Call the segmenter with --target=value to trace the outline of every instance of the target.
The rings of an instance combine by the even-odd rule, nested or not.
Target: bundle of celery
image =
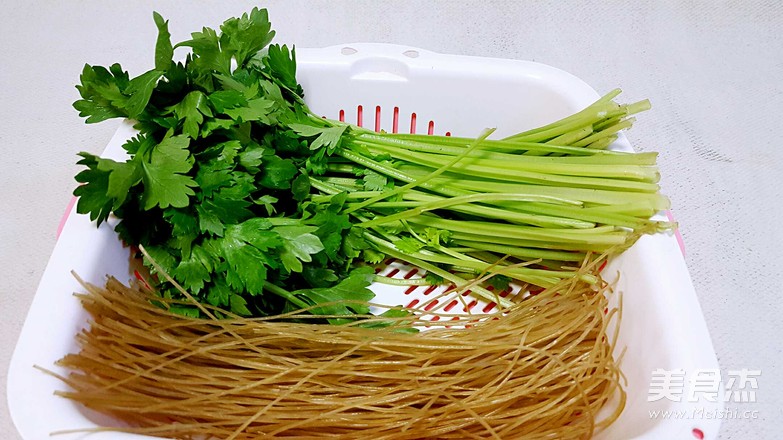
[[[264,316],[310,306],[312,314],[347,315],[328,322],[341,323],[368,312],[371,281],[400,282],[374,276],[368,265],[392,256],[427,270],[429,278],[411,283],[448,281],[462,287],[482,272],[503,274],[497,278],[546,287],[570,276],[589,252],[621,251],[639,236],[672,226],[649,218],[669,203],[659,192],[655,153],[631,154],[605,150],[619,131],[633,124],[629,115],[648,108],[647,102],[621,106],[613,102],[619,91],[612,92],[584,110],[558,122],[500,140],[489,140],[490,130],[475,139],[380,133],[314,115],[304,103],[304,93],[296,78],[295,50],[269,43],[274,35],[265,10],[254,9],[250,14],[225,21],[219,32],[206,28],[173,47],[165,21],[155,13],[158,30],[154,69],[132,79],[117,63],[109,68],[85,66],[79,89],[82,99],[73,104],[90,123],[116,117],[133,118],[140,133],[124,145],[130,159],[120,162],[82,153],[78,209],[100,224],[112,214],[121,220],[115,230],[128,245],[143,246],[161,270],[201,301],[244,316]],[[157,291],[170,298],[182,295],[162,276]],[[175,48],[192,48],[184,62],[172,61]],[[496,296],[479,286],[473,286],[472,293],[495,301]],[[175,312],[198,316],[197,307],[179,306]]]

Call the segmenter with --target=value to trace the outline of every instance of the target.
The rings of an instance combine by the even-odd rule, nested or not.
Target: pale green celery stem
[[[477,201],[499,201],[503,200],[532,201],[527,197],[512,197],[516,195],[491,193],[485,194],[476,194],[451,198],[445,198],[423,194],[410,194],[404,193],[403,197],[417,198],[421,200],[431,200],[426,203],[420,203],[412,209],[383,217],[379,217],[359,225],[363,227],[372,227],[377,225],[391,223],[419,215],[425,212],[440,209],[446,209],[487,218],[502,220],[514,223],[520,223],[546,227],[581,228],[591,228],[596,225],[589,222],[568,218],[540,215],[530,210],[524,213],[509,209],[502,209],[486,206],[468,204]],[[406,206],[406,202],[391,202],[380,205],[381,202],[377,202],[370,207],[383,208],[394,208]],[[502,197],[491,197],[496,194]],[[513,207],[519,207],[516,203]]]
[[[466,255],[456,250],[446,247],[439,245],[430,245],[430,249],[431,248],[438,251],[448,255],[458,260],[463,261],[469,261],[481,263],[489,265],[490,263],[485,262],[474,257]]]
[[[452,263],[440,262],[450,265],[453,270],[458,271],[474,273],[476,270],[485,271],[491,266],[496,266],[502,268],[509,265],[506,263],[500,263],[502,257],[488,252],[480,251],[484,256],[484,260],[480,255],[472,256],[464,255],[455,249],[442,246],[428,244],[428,249],[433,249],[451,256],[455,259]],[[503,269],[503,273],[511,276],[521,281],[531,283],[542,286],[548,286],[557,282],[557,277],[550,276],[552,273],[548,271],[542,274],[537,274],[531,269],[523,268],[518,272],[514,272],[510,274],[506,274],[507,269]],[[449,258],[441,256],[428,250],[422,250],[412,255],[423,260],[428,260],[432,258]],[[409,232],[413,237],[426,245],[426,241],[417,234],[404,220],[403,223]],[[386,237],[388,241],[393,241],[394,238],[377,231]],[[572,276],[573,274],[569,272],[565,276]],[[592,281],[589,282],[596,282],[591,277]]]
[[[583,202],[560,197],[520,192],[518,193],[475,193],[473,194],[448,198],[418,191],[412,190],[403,194],[403,198],[420,201],[429,202],[436,202],[449,204],[456,203],[474,202],[487,203],[501,201],[511,201],[532,202],[549,203],[558,205],[577,206],[581,206]]]
[[[443,173],[454,165],[475,149],[479,147],[484,140],[496,130],[494,129],[488,129],[483,131],[481,135],[477,138],[465,152],[464,155],[454,157],[451,161],[444,164],[439,168],[427,175],[412,182],[410,182],[400,187],[397,187],[376,197],[368,199],[360,203],[358,207],[352,209],[355,210],[381,200],[401,193],[417,186],[422,186],[432,179]],[[343,157],[350,158],[345,156],[348,152],[343,150]],[[352,210],[347,210],[349,214]]]
[[[333,185],[319,180],[313,177],[309,177],[309,181],[312,187],[316,188],[318,190],[326,193],[332,195],[342,192],[339,188]]]
[[[432,273],[444,279],[453,283],[458,289],[466,286],[471,283],[460,277],[427,262],[398,251],[393,244],[374,235],[366,231],[364,236],[375,245],[379,247],[381,251],[393,257]],[[511,301],[501,298],[480,286],[476,285],[470,287],[472,293],[488,301],[494,301],[499,298],[499,305],[505,308],[509,308],[514,305]]]
[[[576,113],[570,115],[564,118],[547,125],[520,133],[519,135],[531,134],[546,130],[561,125],[566,122],[584,117],[585,114],[590,114],[595,108],[604,107],[608,104],[621,93],[621,89],[613,89],[588,106],[584,109]]]
[[[602,97],[592,104],[581,111],[570,115],[567,117],[547,125],[530,130],[505,138],[505,140],[529,140],[533,139],[540,140],[552,139],[569,132],[577,130],[581,127],[590,126],[599,122],[608,115],[618,112],[627,113],[627,110],[610,101],[620,93],[620,89],[615,89]],[[535,154],[540,154],[541,150],[538,150]],[[641,110],[642,106],[636,106]]]
[[[497,266],[503,275],[525,282],[530,282],[537,285],[544,280],[548,280],[568,278],[576,275],[571,271],[559,271],[539,269],[533,269],[525,267],[510,268],[503,266]],[[423,252],[418,252],[413,254],[417,258],[428,261],[455,266],[459,266],[478,271],[486,271],[491,264],[481,261],[462,260]],[[590,283],[595,283],[597,280],[591,275],[583,275],[580,279]]]
[[[589,206],[582,208],[584,212],[595,212],[617,214],[626,215],[645,219],[649,218],[657,212],[669,208],[668,206],[662,206],[656,209],[655,205],[654,205],[648,201],[637,201],[624,204],[611,205]]]
[[[557,251],[513,246],[476,241],[460,240],[452,240],[451,242],[458,245],[478,250],[493,252],[531,259],[536,259],[562,261],[582,261],[585,256],[585,252],[577,252]]]
[[[340,149],[335,153],[381,174],[406,182],[412,183],[418,180],[414,177],[407,174],[395,168],[385,165],[363,156],[345,149]],[[424,183],[417,186],[440,193],[447,196],[456,196],[469,194],[467,192],[448,188],[437,188],[433,185],[429,183]]]
[[[298,225],[301,223],[301,219],[288,217],[266,217],[266,220],[270,222],[274,226],[285,226]]]
[[[396,201],[392,202],[376,202],[371,205],[371,208],[377,209],[394,208],[411,208],[419,206],[422,202],[412,201]],[[361,205],[358,203],[347,203],[346,206],[349,209],[356,208],[358,209]]]
[[[432,154],[449,156],[464,155],[468,158],[492,159],[527,164],[550,164],[554,163],[616,165],[656,165],[657,153],[653,152],[638,153],[618,152],[603,152],[608,154],[600,154],[569,156],[529,156],[507,153],[484,149],[465,154],[464,147],[432,146],[418,142],[415,147],[390,145],[382,143],[362,145],[375,154],[382,153],[388,153],[395,157],[398,153],[409,153],[413,151],[425,154]],[[350,169],[342,167],[341,171],[350,172]]]
[[[625,111],[620,111],[607,115],[607,119],[605,119],[593,125],[593,131],[597,133],[608,127],[612,126],[623,120],[627,116]]]
[[[562,134],[544,142],[547,144],[556,145],[566,145],[570,147],[575,147],[574,143],[592,134],[593,132],[593,128],[591,124]],[[525,157],[537,156],[558,157],[564,156],[564,153],[555,152],[546,154],[542,152],[529,151],[524,153]]]
[[[573,144],[575,146],[580,147],[584,147],[603,138],[609,137],[617,133],[622,130],[631,128],[636,118],[628,118],[617,123],[587,137]]]
[[[600,139],[588,145],[586,148],[597,150],[603,150],[609,147],[612,143],[618,139],[618,135],[615,135]]]
[[[357,135],[352,138],[345,139],[347,146],[356,145],[370,148],[384,146],[388,147],[445,154],[460,154],[474,139],[468,138],[432,135],[379,134],[365,134]],[[598,151],[586,150],[582,148],[533,142],[486,139],[482,151],[494,151],[501,150],[514,152],[518,154],[528,151],[539,151],[545,153],[561,153],[569,155],[585,156],[600,155],[627,154],[610,151]]]
[[[605,118],[607,114],[618,109],[619,105],[611,101],[616,95],[616,89],[581,111],[560,120],[544,126],[508,137],[507,139],[541,140],[550,139],[580,126],[585,126],[590,125]]]
[[[500,176],[496,177],[499,181],[506,175],[501,170],[507,170],[515,174],[524,173],[544,179],[548,177],[561,176],[565,178],[625,179],[652,183],[657,182],[661,177],[656,167],[633,165],[600,165],[570,161],[559,161],[555,158],[547,163],[539,163],[527,161],[522,157],[512,160],[483,159],[474,157],[470,157],[461,163],[451,164],[449,171],[453,173],[460,173],[469,174],[476,171],[496,175],[500,170]],[[441,166],[449,157],[429,153],[397,151],[396,158],[432,167]]]
[[[647,194],[613,192],[595,197],[588,197],[596,193],[591,190],[581,190],[583,194],[576,190],[571,190],[568,196],[585,199],[587,203],[602,202],[597,206],[583,207],[579,212],[597,216],[604,214],[620,214],[647,219],[658,211],[667,209],[671,206],[665,197],[658,195],[649,198]],[[448,200],[455,201],[464,197],[485,203],[493,201],[492,194],[497,194],[501,196],[497,200],[503,200],[505,193],[482,193],[456,197],[451,199],[431,194],[411,190],[404,193],[402,197],[408,201],[376,202],[372,206],[376,208],[404,208],[421,206],[422,202],[444,201]],[[534,192],[544,190],[556,195],[563,188],[522,185],[513,185],[512,189],[516,188],[526,191],[528,195],[535,196]],[[378,195],[380,191],[356,191],[346,193],[348,199],[362,199]],[[544,194],[538,194],[545,201],[558,202],[553,204],[570,204],[577,205],[581,202]],[[524,205],[513,204],[508,206],[497,214],[508,212],[508,210],[531,212],[536,212],[535,209],[524,210]],[[330,200],[332,196],[313,195],[312,200],[316,202],[324,202]],[[632,226],[634,225],[621,223],[632,219],[613,217],[620,220],[619,226]],[[609,217],[602,217],[599,222],[613,224]],[[574,215],[573,211],[566,213],[558,213],[557,217]],[[339,192],[337,187],[331,187],[330,195]],[[331,179],[327,179],[326,184],[332,184]],[[606,204],[613,202],[619,204]],[[606,199],[611,196],[611,200]],[[598,217],[589,217],[593,219]]]
[[[502,224],[486,222],[442,219],[434,216],[418,216],[406,220],[410,223],[433,227],[439,229],[477,234],[481,235],[512,238],[539,241],[552,241],[564,243],[574,243],[608,245],[624,244],[629,233],[610,227],[598,227],[590,229],[553,229]]]
[[[329,183],[344,186],[353,186],[357,190],[364,188],[359,182],[361,181],[357,178],[347,178],[328,176],[319,176],[320,179]]]
[[[628,115],[631,115],[650,110],[652,107],[651,102],[647,99],[640,101],[626,105]]]
[[[596,124],[594,124],[593,129],[597,132],[617,123],[628,116],[642,112],[650,109],[651,105],[649,100],[644,100],[638,102],[622,106],[620,110],[608,114],[606,119]]]
[[[594,203],[604,205],[622,205],[633,202],[648,202],[653,208],[658,210],[669,209],[670,203],[666,197],[657,193],[646,193],[576,188],[558,187],[526,184],[469,180],[447,179],[437,179],[435,184],[472,191],[509,193],[518,192],[546,195],[580,201],[586,203]]]
[[[327,171],[338,173],[347,174],[353,174],[355,169],[356,169],[356,165],[348,163],[329,163],[327,166]],[[354,180],[358,179],[357,176]],[[344,178],[347,179],[349,178]]]
[[[456,250],[437,245],[428,244],[427,241],[420,236],[409,226],[407,222],[402,221],[402,223],[408,231],[415,239],[424,244],[430,247],[454,257],[461,260],[466,260],[481,261],[471,257],[463,254]],[[387,233],[386,239],[392,242],[394,241],[394,237],[390,237]],[[365,219],[364,223],[368,222]]]
[[[501,173],[495,168],[490,167],[468,166],[461,171],[461,178],[468,176],[475,179],[477,177],[500,182],[512,182],[551,186],[559,186],[573,188],[616,190],[634,192],[656,193],[660,189],[657,184],[649,182],[591,177],[570,176],[522,171],[511,173]],[[436,188],[441,192],[452,187],[448,188],[441,186]]]
[[[551,216],[571,218],[583,221],[615,226],[627,227],[635,229],[647,224],[646,218],[638,218],[624,214],[602,209],[604,207],[597,207],[590,209],[576,207],[578,208],[538,203],[515,205],[516,210]]]
[[[615,108],[607,106],[602,107],[598,106],[579,118],[576,118],[570,121],[562,122],[556,126],[532,133],[531,132],[516,134],[505,139],[509,140],[535,142],[543,142],[557,137],[565,133],[567,133],[585,126],[591,126],[597,121],[604,119],[609,111]]]
[[[384,276],[376,275],[373,279],[374,282],[390,285],[403,286],[412,286],[414,285],[419,286],[430,285],[430,282],[423,278],[417,278],[405,279],[393,278]]]
[[[593,131],[592,127],[584,127],[563,134],[546,142],[546,143],[554,145],[571,145],[576,142],[591,135]]]
[[[530,248],[550,250],[569,251],[591,251],[602,252],[610,249],[613,245],[586,244],[582,243],[562,243],[564,242],[530,240],[478,234],[467,232],[452,231],[451,236],[451,240],[462,240],[482,242],[498,244],[523,248]]]
[[[351,191],[346,193],[346,198],[349,200],[359,200],[368,198],[376,196],[383,193],[380,191]],[[319,201],[314,198],[318,196],[313,196],[314,201]],[[323,183],[332,184],[329,182],[325,182]],[[336,186],[335,184],[335,188],[339,188]]]
[[[378,191],[356,191],[354,192],[346,192],[346,196],[347,200],[351,200],[364,199],[374,196],[381,193]],[[336,186],[332,186],[333,189],[337,191],[326,194],[315,194],[311,195],[311,201],[318,203],[328,202],[333,199],[333,195],[338,194],[340,188]]]
[[[264,289],[269,291],[289,301],[294,304],[298,307],[303,308],[309,307],[309,304],[306,303],[298,298],[289,291],[274,284],[270,282],[264,282]]]

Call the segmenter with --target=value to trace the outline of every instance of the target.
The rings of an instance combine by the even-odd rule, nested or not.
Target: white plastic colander
[[[495,138],[547,124],[584,108],[600,96],[590,86],[572,75],[540,63],[438,54],[405,46],[361,43],[324,48],[298,50],[298,77],[306,93],[305,99],[314,112],[378,130],[452,135],[476,137],[486,127],[496,127]],[[615,355],[624,350],[621,367],[627,382],[628,401],[620,419],[595,438],[606,439],[684,440],[717,438],[720,419],[686,417],[695,412],[714,413],[723,409],[722,398],[692,402],[664,399],[648,402],[651,375],[656,369],[692,371],[718,369],[717,360],[683,256],[682,242],[676,234],[662,233],[641,238],[633,247],[607,265],[603,272],[610,282],[618,276],[615,290],[622,294],[623,310]],[[31,368],[37,364],[61,373],[53,365],[56,360],[77,349],[74,337],[86,323],[87,315],[71,292],[83,290],[69,272],[76,271],[85,281],[101,284],[108,273],[123,281],[131,278],[128,250],[122,247],[109,223],[96,228],[85,215],[77,215],[71,204],[60,228],[59,238],[35,296],[12,359],[8,375],[8,398],[11,415],[24,440],[46,439],[52,431],[100,425],[104,418],[52,393],[64,386],[56,379]],[[422,307],[447,287],[400,287],[373,285],[379,303]],[[493,311],[496,305],[468,297],[461,301],[455,295],[438,298],[441,303],[431,305],[447,312],[484,313]],[[133,132],[129,124],[122,124],[103,154],[119,160],[125,155],[120,146]],[[108,433],[62,435],[62,440],[149,439],[153,437],[114,432]],[[422,276],[420,270],[391,261],[380,273],[400,278]],[[685,417],[664,419],[650,415],[654,411],[682,411]],[[622,136],[611,148],[630,151],[628,141]]]

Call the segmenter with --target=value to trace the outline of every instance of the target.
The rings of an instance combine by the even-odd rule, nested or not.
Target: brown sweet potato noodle
[[[193,319],[174,314],[160,307],[161,300],[137,286],[128,287],[111,278],[104,288],[87,285],[87,293],[78,295],[92,319],[88,328],[78,335],[80,353],[67,355],[58,363],[71,371],[63,380],[70,389],[57,393],[128,424],[125,428],[103,428],[177,439],[256,439],[267,435],[280,438],[445,439],[498,438],[552,439],[587,438],[619,417],[625,400],[619,367],[612,355],[614,342],[606,332],[618,322],[618,309],[608,308],[607,287],[598,288],[573,279],[521,301],[502,315],[490,316],[469,328],[436,328],[412,334],[398,331],[400,326],[422,324],[417,317],[398,318],[397,324],[383,329],[285,322],[273,319]]]

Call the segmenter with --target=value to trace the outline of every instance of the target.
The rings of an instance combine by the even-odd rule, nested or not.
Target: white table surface
[[[580,3],[501,1],[467,2],[366,1],[266,2],[279,42],[295,43],[298,47],[317,47],[352,42],[384,42],[415,46],[438,52],[532,60],[556,66],[580,77],[601,92],[620,86],[627,101],[649,98],[655,109],[642,115],[628,137],[637,149],[661,151],[662,189],[671,197],[687,250],[687,261],[722,369],[762,369],[756,403],[742,407],[758,411],[758,419],[724,420],[720,439],[778,439],[783,431],[783,390],[780,322],[783,312],[781,264],[782,251],[783,146],[780,135],[783,122],[783,6],[776,1],[698,2],[626,2],[617,0]],[[200,2],[113,2],[85,0],[77,2],[34,1],[2,2],[0,32],[0,262],[4,277],[0,294],[0,394],[5,395],[7,365],[37,285],[55,242],[55,231],[73,190],[77,151],[101,152],[118,124],[117,120],[86,126],[70,105],[78,96],[74,86],[84,63],[107,65],[118,61],[134,75],[152,68],[156,33],[150,13],[155,9],[169,20],[174,42],[205,25],[216,27],[224,19],[250,10],[257,3],[248,1]],[[0,401],[0,438],[17,439],[4,397]]]

